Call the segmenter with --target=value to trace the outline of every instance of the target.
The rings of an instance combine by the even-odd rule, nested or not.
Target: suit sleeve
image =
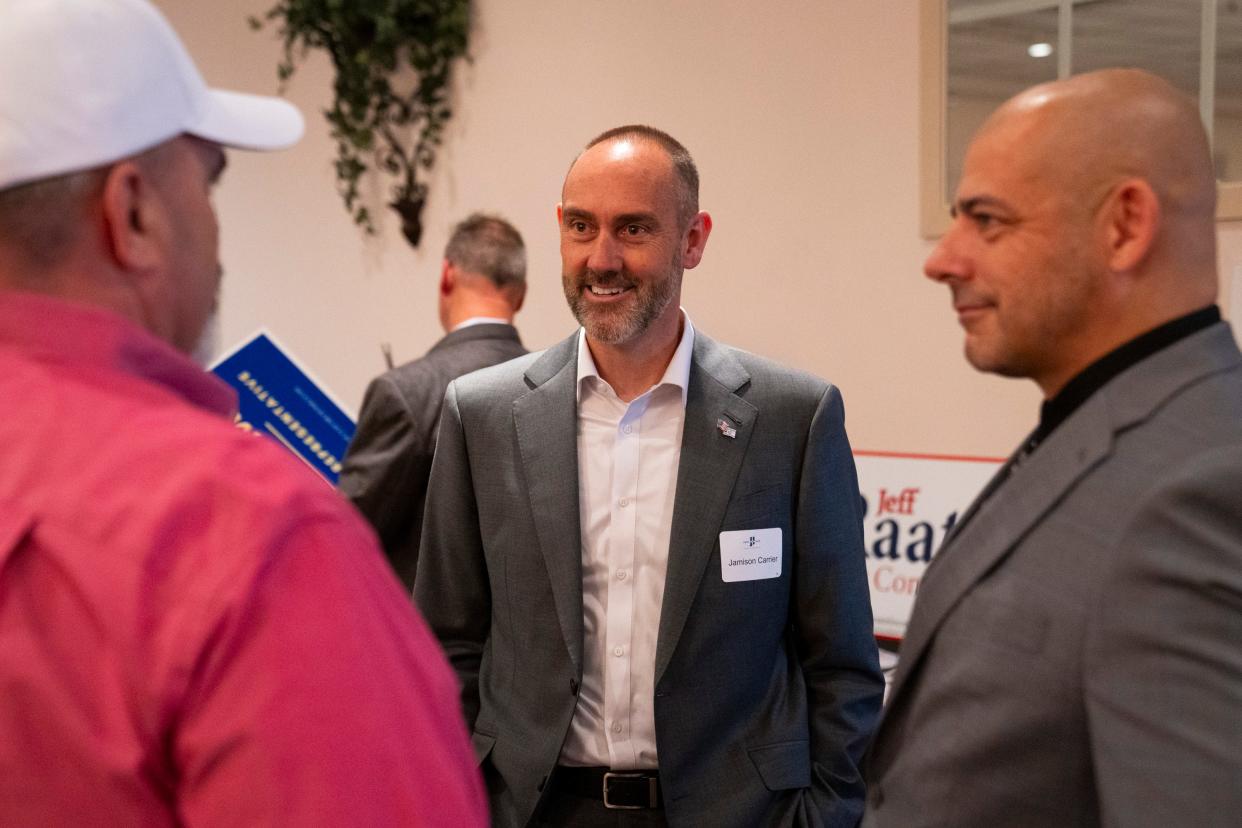
[[[821,398],[811,426],[798,500],[795,557],[795,643],[807,685],[811,740],[812,776],[804,822],[809,825],[854,826],[862,815],[865,792],[859,765],[877,721],[885,685],[879,668],[865,567],[860,494],[853,458],[844,427],[844,408],[838,391],[830,386]]]
[[[387,376],[380,376],[370,383],[364,398],[357,430],[344,458],[339,487],[373,526],[380,537],[387,556],[392,562],[394,551],[406,543],[405,533],[410,531],[413,522],[410,510],[417,501],[417,493],[411,490],[411,486],[422,485],[431,456],[431,448],[425,446],[413,414],[396,384]]]
[[[1137,507],[1113,552],[1117,561],[1089,627],[1085,666],[1086,695],[1102,824],[1131,826],[1218,825],[1236,819],[1242,805],[1242,633],[1242,449],[1236,448],[1198,459],[1173,475]]]
[[[477,506],[455,382],[448,387],[443,408],[435,457],[432,465],[414,593],[417,604],[447,654],[460,682],[463,715],[472,729],[479,710],[479,671],[491,619],[491,596],[479,527]]]

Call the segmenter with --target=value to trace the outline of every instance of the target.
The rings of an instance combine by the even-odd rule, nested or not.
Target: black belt
[[[657,771],[615,771],[602,767],[557,766],[551,778],[552,791],[584,798],[601,800],[606,807],[612,809],[657,809],[663,807],[661,788]]]

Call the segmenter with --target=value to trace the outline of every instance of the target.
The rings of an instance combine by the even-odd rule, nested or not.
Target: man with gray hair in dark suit
[[[423,511],[444,390],[450,381],[464,374],[526,354],[513,321],[526,295],[526,257],[522,236],[510,223],[497,216],[475,212],[455,227],[446,247],[438,285],[440,322],[446,333],[423,357],[392,369],[373,380],[365,394],[357,430],[345,456],[339,487],[376,529],[389,562],[407,588],[412,588],[418,554]]]

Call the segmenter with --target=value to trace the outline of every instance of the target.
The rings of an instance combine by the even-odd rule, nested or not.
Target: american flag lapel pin
[[[735,439],[738,431],[722,418],[723,419],[718,419],[717,427],[724,437]]]

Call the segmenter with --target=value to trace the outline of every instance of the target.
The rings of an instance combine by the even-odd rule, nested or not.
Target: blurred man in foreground
[[[224,145],[273,150],[301,136],[301,115],[282,101],[207,89],[168,23],[143,0],[10,0],[0,7],[0,493],[0,825],[310,825],[483,824],[487,816],[456,708],[452,674],[382,560],[371,533],[347,505],[277,447],[231,427],[232,392],[186,358],[215,303],[220,273],[211,189],[225,167]]]
[[[424,504],[443,398],[447,384],[458,376],[526,354],[513,321],[525,298],[526,253],[520,232],[501,217],[475,213],[455,226],[445,251],[439,283],[439,316],[445,335],[423,357],[390,370],[372,381],[365,396],[356,432],[346,454],[339,486],[377,530],[389,562],[408,589],[412,589],[418,554]]]
[[[1149,826],[1233,824],[1242,810],[1242,519],[1242,357],[1216,306],[1215,181],[1206,137],[1193,103],[1156,76],[1133,70],[1106,70],[1032,88],[1003,105],[980,130],[969,149],[954,205],[954,222],[926,263],[926,275],[949,288],[966,340],[966,357],[979,370],[1035,380],[1045,397],[1038,426],[958,523],[921,584],[888,708],[867,762],[869,826]]]

